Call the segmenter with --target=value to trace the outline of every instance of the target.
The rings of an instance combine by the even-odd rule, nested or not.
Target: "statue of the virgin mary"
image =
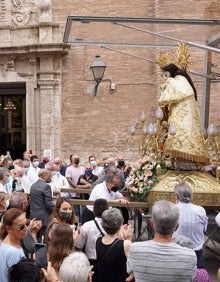
[[[168,114],[167,121],[169,125],[175,125],[175,137],[169,131],[165,141],[164,148],[165,153],[171,156],[173,168],[183,170],[196,170],[201,168],[202,166],[210,163],[203,134],[197,103],[197,95],[195,87],[190,77],[187,72],[187,68],[189,65],[190,58],[187,45],[180,44],[177,53],[177,59],[175,64],[169,63],[167,55],[164,55],[157,59],[157,62],[160,66],[163,72],[164,81],[161,85],[161,95],[159,99],[159,106],[168,108]]]

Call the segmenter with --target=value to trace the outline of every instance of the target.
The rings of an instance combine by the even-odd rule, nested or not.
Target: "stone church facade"
[[[159,87],[161,80],[159,69],[156,65],[139,58],[146,58],[155,59],[155,55],[165,50],[158,47],[145,48],[122,46],[116,48],[120,53],[93,45],[72,45],[63,43],[66,20],[69,15],[91,16],[145,18],[169,18],[218,19],[220,12],[220,6],[219,1],[188,0],[186,5],[179,1],[145,1],[141,0],[133,1],[97,1],[85,0],[81,1],[59,0],[0,0],[0,89],[3,84],[17,84],[22,83],[25,87],[25,143],[27,150],[31,150],[40,157],[45,149],[50,149],[53,156],[60,155],[66,162],[71,153],[78,154],[85,164],[89,155],[94,153],[100,161],[106,155],[116,156],[121,155],[133,162],[138,156],[135,145],[130,146],[125,142],[129,136],[128,130],[131,124],[137,120],[142,111],[146,112],[149,122],[153,122],[159,94]],[[197,41],[205,45],[207,40],[219,37],[220,25],[204,26],[160,25],[153,27],[149,25],[147,27],[157,32],[184,40],[193,42]],[[93,96],[93,88],[95,84],[89,68],[94,59],[95,55],[100,55],[107,66],[103,82],[99,86],[97,96]],[[211,83],[210,90],[210,121],[215,121],[220,103],[220,83]],[[205,63],[206,58],[202,49],[192,47],[192,68],[200,73],[204,73]],[[201,109],[205,84],[202,76],[191,75],[198,91],[198,104]],[[212,72],[220,74],[220,54],[212,52]],[[93,31],[96,38],[103,33],[101,24]],[[115,91],[110,91],[109,86],[110,79],[116,86]],[[117,39],[125,40],[126,30],[122,30],[121,34]],[[151,36],[146,39],[159,44],[160,40]],[[144,33],[137,36],[139,41],[145,38]],[[134,56],[125,55],[125,53],[134,54]],[[220,46],[218,39],[216,47]]]

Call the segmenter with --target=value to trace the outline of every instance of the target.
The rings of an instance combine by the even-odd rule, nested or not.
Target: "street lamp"
[[[102,81],[104,74],[106,66],[104,62],[103,62],[98,54],[97,56],[96,54],[95,59],[90,67],[90,68],[92,71],[94,79],[96,82],[96,84],[94,90],[94,94],[96,97],[97,93],[97,90],[100,82]]]

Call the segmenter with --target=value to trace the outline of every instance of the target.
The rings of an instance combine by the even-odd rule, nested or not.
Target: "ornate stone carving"
[[[38,23],[37,11],[37,7],[34,0],[29,1],[21,0],[10,0],[12,1],[11,4],[12,21],[18,26],[22,26],[30,24],[34,24]]]
[[[6,76],[6,72],[9,71],[15,71],[15,69],[14,60],[9,60],[11,61],[6,61],[3,66],[3,72],[2,73],[4,77]]]
[[[0,21],[2,22],[6,22],[8,19],[7,2],[6,1],[8,0],[0,0]]]

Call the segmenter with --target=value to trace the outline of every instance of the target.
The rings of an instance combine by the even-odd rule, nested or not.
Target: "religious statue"
[[[163,72],[164,81],[161,85],[161,95],[159,99],[159,104],[162,108],[166,108],[168,112],[167,117],[167,121],[169,125],[175,127],[175,134],[172,130],[167,132],[167,137],[164,143],[164,152],[172,158],[172,168],[180,170],[199,170],[201,167],[210,163],[210,161],[206,147],[201,124],[197,102],[197,95],[195,87],[190,77],[187,72],[190,64],[190,57],[188,47],[184,44],[180,44],[177,50],[175,63],[170,63],[168,55],[167,53],[156,59]]]

